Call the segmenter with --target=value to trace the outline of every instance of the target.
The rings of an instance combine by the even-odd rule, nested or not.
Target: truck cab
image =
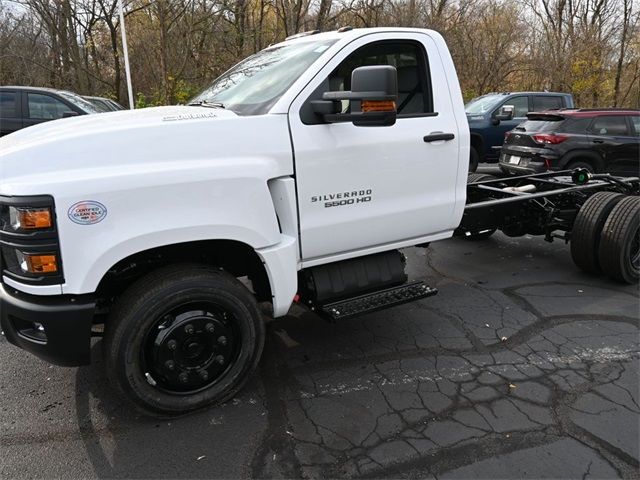
[[[541,111],[574,107],[572,94],[551,92],[505,92],[503,93],[490,93],[473,99],[465,105],[465,109],[471,134],[470,171],[475,171],[479,162],[495,163],[499,160],[500,148],[504,140],[505,133],[511,130],[521,123],[526,120],[527,113],[535,111]]]
[[[377,28],[298,35],[249,57],[222,75],[188,105],[118,112],[53,121],[8,135],[0,140],[0,320],[8,341],[57,365],[82,365],[90,362],[90,338],[103,330],[104,360],[111,383],[146,413],[177,414],[230,398],[238,391],[259,360],[264,340],[264,325],[258,302],[270,302],[273,316],[284,316],[295,299],[335,317],[432,295],[436,291],[423,284],[407,284],[403,257],[397,249],[451,237],[464,211],[469,149],[469,132],[459,84],[448,48],[439,33],[422,29]]]

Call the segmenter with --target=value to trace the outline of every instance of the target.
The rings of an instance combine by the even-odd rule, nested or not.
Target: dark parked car
[[[500,167],[504,172],[521,174],[542,172],[548,170],[558,170],[584,168],[592,172],[634,176],[640,175],[640,110],[604,109],[577,109],[531,113],[527,115],[527,120],[506,134],[500,157]]]
[[[501,146],[506,132],[512,129],[525,120],[527,113],[535,111],[539,111],[574,107],[572,94],[548,92],[510,92],[508,93],[490,93],[474,99],[465,105],[471,136],[470,171],[475,171],[479,162],[485,162],[494,163],[498,161]]]
[[[95,106],[80,96],[71,92],[46,88],[14,86],[1,86],[0,91],[0,136],[14,132],[23,128],[47,121],[78,115],[101,113]]]
[[[102,111],[106,112],[124,110],[125,108],[117,102],[111,99],[103,97],[91,96],[83,96],[83,98],[87,100]]]

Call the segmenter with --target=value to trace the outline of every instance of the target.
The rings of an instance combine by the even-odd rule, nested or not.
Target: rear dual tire
[[[616,281],[632,284],[638,282],[640,266],[640,197],[626,197],[617,204],[607,219],[603,229],[598,250],[600,266],[603,272]]]
[[[602,272],[614,280],[625,283],[637,283],[640,264],[639,226],[640,222],[640,197],[628,196],[611,192],[598,192],[590,197],[582,206],[575,220],[571,240],[571,253],[574,263],[584,271],[591,273]]]

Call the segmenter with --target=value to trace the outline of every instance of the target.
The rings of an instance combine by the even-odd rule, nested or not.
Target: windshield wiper
[[[200,106],[214,108],[220,108],[225,109],[225,105],[223,103],[217,102],[211,102],[203,100],[200,101],[187,104],[190,106]]]

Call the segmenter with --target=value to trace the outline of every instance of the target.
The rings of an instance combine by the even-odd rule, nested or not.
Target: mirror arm
[[[330,100],[334,101],[347,100],[354,101],[369,100],[378,101],[393,100],[397,99],[395,95],[389,95],[388,93],[381,91],[355,92],[348,91],[338,91],[334,92],[325,92],[323,95],[323,100]]]

